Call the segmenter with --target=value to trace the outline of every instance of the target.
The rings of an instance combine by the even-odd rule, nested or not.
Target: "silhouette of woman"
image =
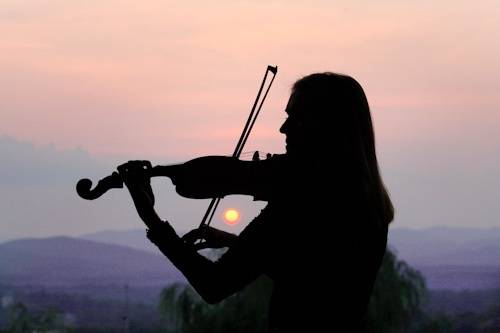
[[[231,157],[215,156],[200,157],[176,166],[165,167],[165,175],[170,177],[180,195],[191,198],[220,197],[231,194],[246,194],[268,202],[267,206],[238,236],[209,227],[202,230],[193,230],[180,239],[168,222],[162,221],[154,211],[154,197],[141,161],[131,161],[118,168],[131,194],[139,215],[149,228],[147,235],[184,275],[206,302],[215,303],[238,291],[262,274],[269,276],[275,282],[270,307],[269,332],[309,331],[359,332],[378,269],[386,249],[388,225],[393,220],[394,210],[380,175],[376,156],[373,129],[368,102],[360,84],[349,76],[332,73],[315,73],[302,78],[295,83],[285,111],[288,116],[279,131],[286,135],[286,153],[259,161],[241,161]],[[230,247],[218,261],[212,262],[196,252],[202,247]],[[201,236],[206,240],[203,244],[193,244]]]

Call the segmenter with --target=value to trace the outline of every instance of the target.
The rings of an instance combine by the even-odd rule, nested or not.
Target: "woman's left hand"
[[[151,205],[154,205],[154,195],[150,183],[150,169],[152,169],[152,166],[150,162],[145,160],[132,160],[134,161],[129,161],[117,167],[117,169],[123,180],[125,184],[130,191],[136,191],[141,190],[145,191],[149,198]]]
[[[153,226],[158,222],[162,222],[154,210],[155,199],[150,182],[150,170],[152,167],[150,161],[133,160],[116,167],[118,171],[129,191],[140,217],[149,228]]]

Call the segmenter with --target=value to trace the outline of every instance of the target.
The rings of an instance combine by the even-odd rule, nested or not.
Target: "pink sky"
[[[317,71],[333,71],[353,75],[365,88],[372,110],[382,171],[397,208],[396,216],[403,226],[418,227],[438,225],[498,226],[497,199],[500,195],[500,26],[500,4],[499,0],[465,1],[347,1],[152,1],[98,0],[78,1],[56,0],[2,0],[0,9],[0,148],[13,152],[2,165],[14,173],[27,161],[36,165],[42,159],[47,171],[57,166],[58,158],[80,161],[75,148],[81,148],[99,161],[139,158],[173,162],[203,154],[231,154],[267,65],[279,65],[279,73],[245,150],[284,151],[284,139],[278,130],[283,120],[290,87],[298,77]],[[68,191],[58,197],[49,177],[38,189],[17,187],[15,191],[0,182],[0,210],[9,212],[12,224],[0,232],[10,232],[11,237],[41,234],[91,232],[99,229],[137,226],[135,212],[129,211],[128,225],[120,218],[106,226],[92,216],[93,225],[66,226],[66,216],[82,211],[99,216],[110,209],[103,202],[98,214],[73,197],[74,178],[87,175],[80,168],[94,162],[64,162],[58,167],[68,175],[61,187]],[[12,209],[16,199],[33,202],[33,212]],[[40,226],[33,218],[38,215],[50,220],[58,214],[52,226]],[[35,193],[48,193],[43,204]],[[36,171],[23,170],[37,181]],[[68,212],[59,212],[62,201],[68,208]],[[120,207],[128,207],[131,202],[123,201]],[[181,218],[185,210],[176,213]]]
[[[289,87],[299,76],[316,71],[330,70],[352,74],[365,87],[372,109],[380,145],[388,149],[415,143],[424,144],[445,140],[452,144],[463,139],[464,135],[476,138],[486,133],[500,139],[496,128],[500,121],[500,6],[497,1],[422,1],[404,4],[394,1],[376,2],[368,5],[352,1],[335,2],[263,1],[177,2],[95,1],[76,2],[48,1],[4,1],[0,13],[0,31],[2,38],[0,49],[0,133],[42,145],[51,143],[60,148],[80,147],[92,153],[106,155],[167,156],[182,158],[202,153],[230,153],[249,109],[266,64],[278,64],[280,71],[250,145],[263,150],[282,151],[283,139],[277,130],[283,118]]]

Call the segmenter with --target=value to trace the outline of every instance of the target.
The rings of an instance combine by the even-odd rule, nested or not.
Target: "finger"
[[[153,167],[152,166],[150,162],[151,161],[143,160],[131,160],[127,162],[122,164],[117,167],[118,170],[123,172],[132,171],[145,170]]]
[[[133,171],[137,168],[134,166],[134,162],[136,161],[129,161],[127,162],[122,164],[117,167],[118,172],[123,176],[128,176],[131,174],[133,174]]]
[[[124,163],[120,165],[117,168],[118,172],[121,174],[125,173],[127,169],[127,163]]]
[[[117,169],[122,178],[127,185],[133,182],[137,182],[137,183],[141,182],[150,185],[150,177],[146,173],[146,169],[148,166],[147,161],[130,161],[117,167]]]
[[[196,250],[201,250],[203,249],[212,248],[212,246],[210,246],[209,242],[205,242],[207,241],[203,242],[202,242],[194,244],[195,251]]]
[[[213,232],[215,229],[211,227],[204,224],[199,227],[198,228],[198,238],[201,239],[211,240],[213,237]]]
[[[147,170],[151,168],[152,168],[151,162],[147,160],[133,160],[135,161],[130,161],[131,166],[135,169],[138,170]]]
[[[184,242],[192,244],[197,241],[200,237],[200,230],[198,229],[193,229],[187,233],[180,239],[184,241]]]
[[[204,238],[205,236],[209,236],[209,231],[210,233],[213,229],[212,227],[205,225],[203,225],[199,227],[190,231],[183,236],[182,239],[188,241],[193,242],[197,240],[198,239]]]
[[[147,228],[146,234],[147,238],[154,243],[160,243],[161,241],[161,234],[160,234],[156,232],[150,231],[154,228],[149,228],[148,230]]]

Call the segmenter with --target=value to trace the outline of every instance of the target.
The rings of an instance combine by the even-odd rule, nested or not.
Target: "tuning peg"
[[[252,161],[258,161],[260,160],[259,151],[255,151],[252,157]]]

